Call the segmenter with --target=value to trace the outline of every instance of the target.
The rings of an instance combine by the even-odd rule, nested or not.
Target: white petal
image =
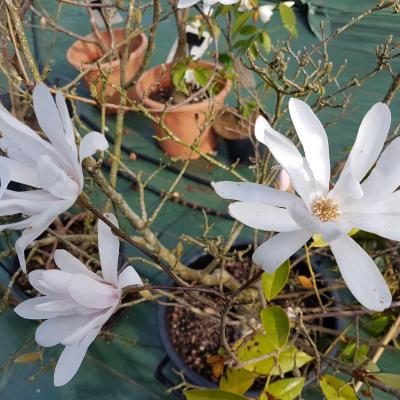
[[[47,320],[42,323],[37,329],[35,335],[35,339],[37,343],[41,346],[46,347],[50,347],[56,345],[60,343],[68,336],[78,329],[83,325],[89,320],[93,318],[92,316],[76,315],[72,315],[70,316],[65,316],[53,318]]]
[[[19,304],[14,310],[17,314],[23,318],[30,319],[46,319],[56,317],[64,314],[57,311],[51,311],[53,312],[46,311],[46,305],[54,301],[53,299],[46,296],[42,296],[30,299],[29,299]]]
[[[217,194],[221,197],[225,199],[254,202],[267,204],[272,206],[285,207],[285,208],[297,203],[303,203],[299,197],[287,192],[281,191],[268,186],[255,183],[245,182],[239,182],[221,181],[219,182],[212,182],[212,185]]]
[[[98,242],[101,266],[104,280],[115,286],[118,286],[118,270],[119,248],[119,238],[112,233],[111,228],[107,224],[100,220],[98,221]],[[113,214],[109,213],[104,216],[115,226],[118,227],[118,222],[116,218]]]
[[[300,228],[291,217],[286,209],[275,207],[260,203],[250,202],[236,202],[229,205],[229,212],[231,216],[244,224],[253,228],[268,231],[282,232],[295,231]]]
[[[122,289],[128,286],[143,286],[143,282],[138,274],[132,266],[127,266],[119,275],[119,282],[118,287]]]
[[[30,218],[24,221],[25,222],[29,220],[30,224],[25,230],[15,244],[16,251],[21,267],[24,272],[26,271],[26,264],[24,254],[25,249],[27,245],[37,238],[40,234],[44,232],[57,216],[69,208],[73,203],[69,200],[60,200],[51,207],[43,212],[43,213]]]
[[[381,236],[390,240],[400,240],[400,215],[390,215],[374,214],[359,212],[361,213],[347,213],[343,214],[343,218],[353,226],[362,230],[376,234]]]
[[[38,201],[27,199],[28,200],[20,199],[4,199],[0,200],[0,216],[4,216],[8,215],[19,214],[19,213],[31,216],[42,212],[46,209],[50,207],[54,204],[54,200],[53,196],[48,195],[47,201],[39,200]]]
[[[351,238],[346,235],[334,241],[329,243],[337,262],[341,273],[349,289],[353,295],[365,308],[376,311],[382,311],[390,306],[392,299],[390,291],[382,275],[373,261],[367,253]]]
[[[69,273],[74,274],[81,274],[86,275],[95,280],[100,281],[104,280],[99,276],[90,270],[78,259],[67,251],[63,249],[57,249],[54,254],[54,260],[57,266],[62,270]]]
[[[58,95],[58,102],[62,107],[61,111],[58,107],[48,87],[43,84],[37,84],[33,91],[33,105],[38,122],[43,131],[60,154],[68,163],[68,173],[77,178],[77,174],[78,162],[76,154],[76,150],[73,150],[71,144],[71,136],[73,136],[72,124],[69,117],[67,108],[64,100],[61,100],[62,95]],[[69,123],[65,122],[69,119]]]
[[[330,171],[330,161],[328,139],[324,128],[320,121],[309,106],[303,101],[291,98],[289,102],[289,107],[290,115],[298,136],[303,146],[306,158],[316,182],[322,192],[326,193],[329,191]]]
[[[273,14],[273,10],[274,10],[276,6],[274,5],[262,5],[258,7],[258,8],[260,19],[263,23],[266,23],[270,21]]]
[[[11,178],[11,174],[8,167],[0,164],[0,199],[2,199],[4,194],[7,189],[9,182],[10,184]]]
[[[303,206],[293,206],[288,209],[289,214],[298,226],[312,234],[322,234],[324,240],[327,241],[333,240],[344,234],[348,232],[343,230],[333,222],[322,222],[316,217],[310,213],[308,209]]]
[[[335,187],[336,191],[347,193],[346,187],[352,186],[347,183],[342,189],[342,185],[352,177],[355,185],[360,182],[371,168],[377,159],[382,149],[390,127],[391,119],[390,109],[383,103],[377,103],[367,113],[362,121],[358,131],[357,137],[346,163]]]
[[[309,232],[302,230],[291,232],[281,232],[259,246],[254,252],[252,257],[253,261],[268,273],[272,273],[284,262],[309,240],[311,236]]]
[[[69,115],[68,108],[63,95],[59,92],[57,92],[55,98],[56,104],[59,111],[60,116],[64,130],[65,134],[65,139],[75,157],[76,162],[78,161],[77,154],[77,148],[74,134],[73,125],[71,119]]]
[[[179,0],[178,3],[177,7],[180,8],[186,8],[198,3],[201,0]]]
[[[302,198],[307,205],[316,197],[321,196],[320,192],[316,190],[316,185],[313,176],[308,172],[309,167],[305,163],[303,158],[294,144],[289,140],[271,127],[265,118],[259,116],[256,121],[255,128],[255,135],[258,141],[265,144],[271,152],[274,157],[278,162],[287,172],[291,180],[292,185],[296,191]]]
[[[34,270],[28,274],[30,284],[37,290],[41,293],[45,295],[49,295],[55,298],[59,297],[63,297],[68,294],[68,284],[72,274],[63,271],[57,270]]]
[[[360,203],[364,200],[356,201],[349,204],[346,204],[346,208],[344,209],[344,213],[360,212],[370,214],[395,215],[400,215],[400,192],[399,190],[384,197],[380,200],[366,205]]]
[[[45,155],[39,158],[37,166],[38,172],[40,179],[41,186],[54,196],[63,199],[76,199],[80,192],[80,189],[75,181],[70,178],[61,168],[57,166],[49,156]]]
[[[108,143],[105,137],[101,134],[97,132],[90,132],[83,137],[80,143],[79,152],[79,158],[81,163],[86,158],[93,155],[97,151],[104,151],[108,149]]]
[[[100,331],[101,328],[98,328],[86,336],[80,343],[69,346],[66,346],[59,359],[55,368],[54,381],[54,386],[63,386],[71,380],[78,370],[84,358],[88,348],[94,340]]]
[[[35,187],[37,188],[41,186],[37,171],[28,166],[22,164],[16,161],[6,157],[0,156],[0,167],[2,170],[6,168],[9,173],[9,179],[14,182],[16,182]]]
[[[121,295],[119,290],[107,284],[99,282],[84,275],[80,275],[74,274],[69,283],[69,292],[72,298],[79,304],[85,307],[97,309],[104,309],[110,307],[119,301]]]
[[[362,188],[364,195],[363,204],[367,202],[370,203],[383,198],[393,192],[400,184],[400,165],[399,161],[400,147],[400,138],[397,138],[386,148],[380,157],[376,165],[370,174],[362,184]]]

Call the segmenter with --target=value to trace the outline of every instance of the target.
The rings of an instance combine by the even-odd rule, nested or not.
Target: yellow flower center
[[[334,220],[342,214],[337,203],[333,200],[329,198],[321,197],[314,201],[312,206],[312,210],[313,214],[323,222],[329,222]]]

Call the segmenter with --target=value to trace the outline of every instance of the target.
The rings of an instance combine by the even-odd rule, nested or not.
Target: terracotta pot
[[[79,71],[89,70],[84,79],[89,88],[92,83],[96,83],[95,84],[99,102],[104,101],[115,104],[119,104],[120,100],[120,96],[114,89],[112,85],[120,86],[120,63],[119,59],[111,60],[100,64],[101,71],[108,79],[102,98],[100,97],[102,93],[102,83],[99,68],[95,63],[103,54],[101,48],[96,44],[78,40],[68,50],[66,56],[69,63]],[[136,74],[143,61],[148,42],[145,34],[133,37],[129,44],[130,53],[125,72],[125,80],[128,81],[133,78]],[[112,31],[116,45],[125,39],[125,29],[113,29]],[[111,41],[109,33],[105,31],[100,32],[106,46],[110,46]],[[126,47],[125,46],[119,48],[121,55]],[[91,34],[86,37],[93,40],[95,35]],[[117,112],[113,109],[108,109],[107,112]]]
[[[227,80],[221,91],[211,99],[209,99],[196,103],[186,104],[173,109],[164,114],[163,119],[164,123],[171,131],[175,135],[188,145],[192,145],[200,134],[199,149],[205,153],[209,153],[215,149],[217,140],[211,126],[204,128],[206,124],[207,116],[220,110],[224,105],[224,100],[231,88],[231,81]],[[171,79],[170,72],[171,64],[167,64],[163,66],[160,65],[144,73],[139,79],[132,93],[128,93],[128,96],[136,98],[143,99],[144,94],[156,90],[156,87],[167,88],[171,88]],[[179,144],[172,140],[163,140],[159,142],[160,147],[171,157],[183,159],[198,159],[199,155],[183,145]],[[153,115],[158,116],[164,112],[165,104],[159,102],[146,97],[143,101],[144,106],[149,109]],[[154,128],[156,135],[160,138],[164,138],[165,134],[164,130],[154,123]],[[205,67],[213,68],[212,64],[204,62],[200,62],[195,64]]]

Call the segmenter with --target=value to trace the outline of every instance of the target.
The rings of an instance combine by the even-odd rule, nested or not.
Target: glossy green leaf
[[[270,51],[272,47],[272,42],[270,37],[268,33],[264,31],[264,32],[261,33],[261,42],[263,46],[264,49],[267,53],[270,52]]]
[[[245,24],[251,15],[251,13],[249,12],[243,12],[237,17],[232,26],[232,35],[236,35],[242,28]]]
[[[202,87],[206,86],[207,84],[208,83],[213,71],[209,68],[197,68],[193,70],[194,77],[197,83]]]
[[[198,390],[191,390],[184,392],[186,400],[247,400],[247,398],[241,395],[221,390],[217,389],[200,389]]]
[[[239,369],[232,368],[228,368],[225,373],[220,380],[219,384],[219,388],[226,391],[239,394],[244,394],[253,384],[257,375],[243,368]]]
[[[400,389],[400,374],[386,373],[380,373],[378,374],[374,374],[373,377],[375,378],[386,385],[387,385],[393,388]]]
[[[280,349],[282,347],[287,343],[289,334],[289,321],[288,317],[286,313],[281,307],[277,306],[273,306],[268,308],[261,311],[261,319],[266,335],[276,349]]]
[[[358,398],[353,388],[349,386],[349,384],[342,380],[330,375],[323,375],[320,380],[320,384],[321,388],[326,400],[357,400]]]
[[[262,276],[262,284],[263,292],[267,300],[270,301],[276,297],[280,292],[286,284],[288,279],[290,268],[290,261],[288,260],[282,264],[275,272],[271,274],[264,272]]]
[[[252,25],[245,25],[240,31],[241,34],[244,35],[253,35],[257,33],[258,32],[258,28],[256,26]]]
[[[296,23],[296,17],[294,12],[291,8],[287,6],[282,2],[279,5],[279,10],[281,19],[284,26],[293,36],[297,36]]]
[[[186,89],[184,78],[187,68],[187,64],[180,63],[173,68],[171,72],[172,84],[173,82],[174,87],[180,90],[185,91]]]
[[[370,333],[375,336],[379,335],[385,330],[389,323],[389,319],[388,316],[384,315],[377,315],[373,317],[366,323],[365,327],[369,333]]]
[[[277,399],[280,400],[292,400],[299,396],[303,388],[305,382],[304,378],[289,378],[285,379],[282,379],[274,382],[269,385],[267,391]]]

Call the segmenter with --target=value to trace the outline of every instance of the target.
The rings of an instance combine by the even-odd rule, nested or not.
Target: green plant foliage
[[[288,279],[290,268],[290,261],[288,260],[282,264],[274,273],[270,274],[264,272],[262,276],[262,284],[263,292],[267,300],[270,301],[276,297],[284,287],[286,284]]]
[[[221,390],[217,389],[201,389],[199,390],[191,390],[184,392],[186,400],[247,400],[247,398],[241,395]]]
[[[335,377],[330,375],[323,375],[320,380],[320,384],[321,388],[326,400],[357,400],[358,398],[353,388],[349,386],[346,382]]]
[[[368,321],[365,325],[365,329],[371,334],[375,336],[378,336],[385,330],[389,323],[389,317],[385,315],[376,314],[368,320]]]
[[[178,64],[173,67],[175,68],[172,68],[171,75],[173,85],[176,89],[180,90],[185,93],[187,92],[187,88],[184,79],[186,71],[188,67],[187,64],[183,63],[178,63]]]
[[[373,377],[386,385],[387,385],[393,388],[400,389],[400,374],[386,373],[380,373],[378,374],[374,374]]]
[[[267,392],[271,394],[275,399],[282,400],[292,400],[299,396],[303,388],[305,382],[304,378],[287,378],[285,379],[281,379],[272,383],[268,387]]]
[[[279,4],[279,10],[281,19],[284,26],[293,36],[297,36],[296,21],[296,17],[294,12],[291,8],[287,6],[283,3],[283,2]]]
[[[240,30],[240,34],[245,35],[253,35],[257,33],[258,32],[258,28],[256,26],[252,25],[246,25]]]
[[[261,311],[261,319],[266,335],[269,339],[272,344],[276,349],[280,349],[287,343],[289,334],[289,321],[288,317],[286,313],[281,307],[277,306],[273,306],[268,308]]]
[[[268,33],[264,31],[260,33],[260,40],[262,44],[264,49],[267,53],[270,52],[270,51],[272,47],[272,42],[270,37]]]
[[[294,345],[288,345],[281,349],[278,356],[276,350],[269,337],[265,335],[259,334],[240,347],[238,351],[238,360],[242,362],[247,362],[265,356],[262,360],[249,363],[245,368],[250,371],[254,372],[261,375],[280,375],[281,372],[286,373],[292,371],[295,366],[300,368],[313,359],[311,356],[301,351]]]
[[[365,344],[360,345],[358,348],[356,342],[351,342],[345,346],[340,355],[343,361],[344,361],[358,365],[362,364],[363,363],[367,360],[368,356],[369,346]]]
[[[232,35],[234,36],[240,31],[247,21],[251,15],[251,13],[249,12],[243,12],[238,15],[232,26]]]
[[[197,83],[202,87],[206,86],[206,85],[210,79],[213,72],[212,69],[208,68],[204,68],[198,67],[200,68],[194,68],[193,71],[194,77]]]
[[[256,376],[255,374],[243,368],[239,369],[232,368],[228,368],[225,373],[220,380],[219,384],[219,388],[226,391],[239,394],[244,394],[251,387],[255,380]]]

